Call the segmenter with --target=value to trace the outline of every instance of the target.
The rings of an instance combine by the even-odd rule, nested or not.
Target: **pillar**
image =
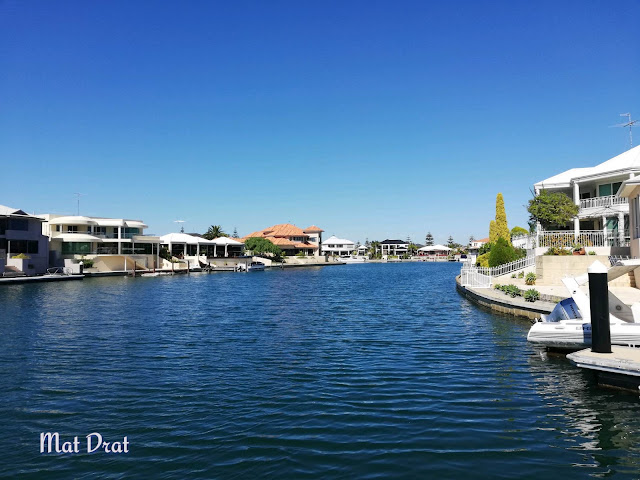
[[[608,246],[607,239],[607,225],[606,227],[607,221],[606,216],[602,216],[602,227],[604,238],[604,246]]]
[[[618,234],[620,245],[621,246],[623,246],[624,242],[624,213],[619,211],[618,216]]]
[[[612,353],[611,347],[608,288],[607,269],[602,263],[596,260],[588,269],[589,285],[590,309],[592,336],[592,351],[596,353]]]

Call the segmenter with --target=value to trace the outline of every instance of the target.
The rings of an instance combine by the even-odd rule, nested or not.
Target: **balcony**
[[[580,210],[599,208],[602,208],[620,205],[628,205],[628,198],[620,197],[613,195],[605,196],[588,198],[580,200]]]
[[[544,231],[540,232],[537,238],[537,247],[548,247],[571,248],[578,243],[585,248],[592,247],[628,247],[630,240],[629,233],[626,229],[622,236],[616,231],[606,233],[601,230],[581,230],[577,235],[572,231]]]

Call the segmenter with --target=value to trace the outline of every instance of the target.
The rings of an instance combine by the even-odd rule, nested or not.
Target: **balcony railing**
[[[618,232],[614,231],[608,232],[605,236],[605,232],[600,230],[581,230],[577,235],[572,231],[544,231],[539,233],[537,247],[549,247],[572,248],[576,245],[580,245],[585,248],[594,247],[629,246],[630,239],[628,231],[625,231],[622,239]]]
[[[580,208],[583,209],[594,208],[598,208],[617,205],[621,205],[628,204],[628,198],[615,196],[614,194],[609,196],[604,196],[582,199],[580,201]]]

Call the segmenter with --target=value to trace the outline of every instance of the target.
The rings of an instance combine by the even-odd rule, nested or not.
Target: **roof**
[[[322,242],[323,247],[329,244],[351,244],[355,245],[355,242],[351,241],[352,240],[343,239],[339,238],[334,235],[333,235]]]
[[[481,242],[488,243],[490,241],[490,237],[487,237],[485,238],[473,240],[476,242]]]
[[[318,227],[314,225],[311,226],[305,229],[304,230],[305,233],[320,233],[325,231],[323,230]]]
[[[294,225],[290,224],[278,224],[259,231],[254,232],[247,235],[243,238],[256,237],[260,237],[264,238],[273,236],[276,237],[303,236],[307,236],[302,229]]]
[[[0,205],[0,215],[8,216],[10,215],[14,215],[31,216],[21,210],[6,206],[2,205]]]
[[[408,243],[407,241],[399,240],[387,239],[379,243],[382,244],[404,244],[408,245]]]
[[[626,171],[635,170],[640,171],[640,146],[636,146],[612,158],[593,167],[574,168],[561,173],[534,184],[534,186],[542,188],[546,186],[569,186],[573,180],[587,179],[591,177],[596,177],[608,174],[623,173]]]
[[[165,244],[187,244],[194,245],[199,243],[204,244],[213,242],[202,238],[196,237],[183,233],[170,233],[160,237],[160,241]]]
[[[632,194],[636,187],[640,186],[640,177],[635,177],[627,180],[623,182],[618,192],[618,196],[623,197],[628,197]]]
[[[448,251],[452,250],[452,249],[443,245],[439,245],[426,246],[419,249],[421,251]]]

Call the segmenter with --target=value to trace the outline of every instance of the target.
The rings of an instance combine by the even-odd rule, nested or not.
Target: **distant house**
[[[470,242],[467,250],[467,254],[470,261],[474,262],[479,254],[479,251],[481,247],[490,241],[489,237],[478,239]]]
[[[213,258],[224,258],[237,257],[242,255],[244,246],[242,242],[230,237],[219,237],[212,240],[205,239],[202,235],[194,233],[170,233],[160,237],[161,245],[167,249],[173,257],[191,259],[197,266],[200,257]]]
[[[307,228],[303,229],[291,224],[278,224],[259,231],[254,232],[244,237],[241,241],[245,242],[249,238],[266,238],[282,249],[287,256],[293,256],[300,253],[310,256],[321,256],[322,236],[323,230],[314,225]]]
[[[387,239],[379,243],[378,250],[383,256],[386,255],[401,256],[407,254],[408,252],[409,243],[405,241],[401,240]]]
[[[322,252],[326,255],[348,256],[352,254],[356,248],[355,242],[346,239],[342,239],[337,237],[334,235],[327,239],[322,242]]]
[[[8,273],[32,275],[45,273],[48,267],[49,255],[49,238],[42,233],[42,219],[28,214],[21,210],[0,205],[0,275]],[[28,258],[23,259],[11,258],[20,255]]]
[[[569,224],[557,226],[553,231],[544,231],[538,227],[538,246],[561,245],[566,246],[573,242],[589,247],[624,247],[629,245],[629,197],[617,195],[623,183],[640,174],[640,146],[637,146],[594,167],[573,168],[533,184],[536,195],[544,190],[566,194],[579,207],[578,216]]]

